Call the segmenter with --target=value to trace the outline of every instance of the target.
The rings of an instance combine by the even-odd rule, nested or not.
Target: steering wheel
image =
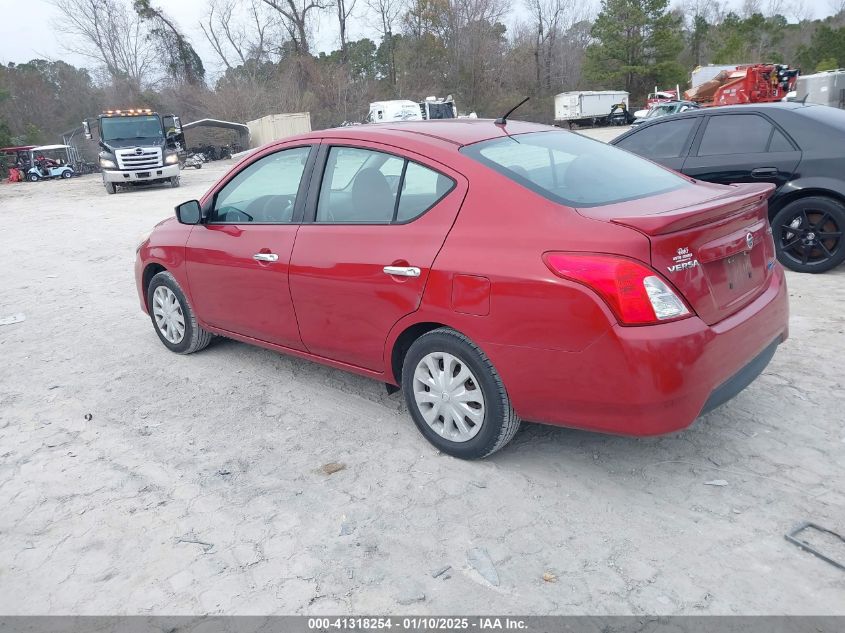
[[[225,207],[217,212],[218,220],[222,219],[223,222],[228,223],[238,223],[241,218],[236,216],[244,216],[248,222],[253,222],[255,217],[239,209],[232,207]],[[223,217],[220,218],[221,214],[220,211],[224,211]]]

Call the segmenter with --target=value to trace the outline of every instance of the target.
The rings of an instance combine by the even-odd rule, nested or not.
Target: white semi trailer
[[[800,75],[797,80],[794,100],[802,101],[809,103],[832,106],[838,108],[845,108],[845,68],[806,75]]]
[[[608,123],[611,112],[623,104],[626,112],[629,107],[629,93],[625,91],[573,91],[561,93],[555,96],[555,122],[559,124],[566,124],[570,126],[599,125]]]

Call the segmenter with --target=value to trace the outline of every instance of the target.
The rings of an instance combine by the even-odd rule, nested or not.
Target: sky
[[[0,23],[0,63],[25,62],[34,58],[61,59],[77,66],[91,66],[90,60],[67,52],[63,44],[64,36],[54,30],[53,25],[60,20],[60,13],[46,0],[0,0],[0,16],[4,16]],[[189,38],[204,62],[212,79],[220,72],[220,64],[197,24],[204,11],[209,0],[156,0],[153,5],[162,9],[177,22]],[[329,51],[338,47],[338,30],[332,15],[324,13],[315,26],[313,47],[314,51]],[[375,38],[371,17],[363,14],[364,0],[358,0],[360,16],[351,21],[349,40],[367,36]],[[817,18],[830,14],[832,0],[802,0],[811,17]],[[743,0],[730,0],[729,4],[740,7]],[[514,4],[523,4],[518,0]]]

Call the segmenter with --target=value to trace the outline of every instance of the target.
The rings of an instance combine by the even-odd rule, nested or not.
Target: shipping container
[[[301,113],[275,114],[266,116],[246,123],[250,132],[250,143],[253,148],[261,146],[270,142],[299,134],[311,132],[310,112]]]

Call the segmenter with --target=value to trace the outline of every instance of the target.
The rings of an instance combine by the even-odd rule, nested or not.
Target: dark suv
[[[770,217],[779,260],[794,271],[818,273],[833,269],[845,260],[843,233],[845,226],[845,111],[826,106],[792,103],[773,103],[717,107],[690,111],[644,123],[613,140],[612,144],[650,159],[694,178],[716,183],[771,182],[777,187],[770,200]]]

